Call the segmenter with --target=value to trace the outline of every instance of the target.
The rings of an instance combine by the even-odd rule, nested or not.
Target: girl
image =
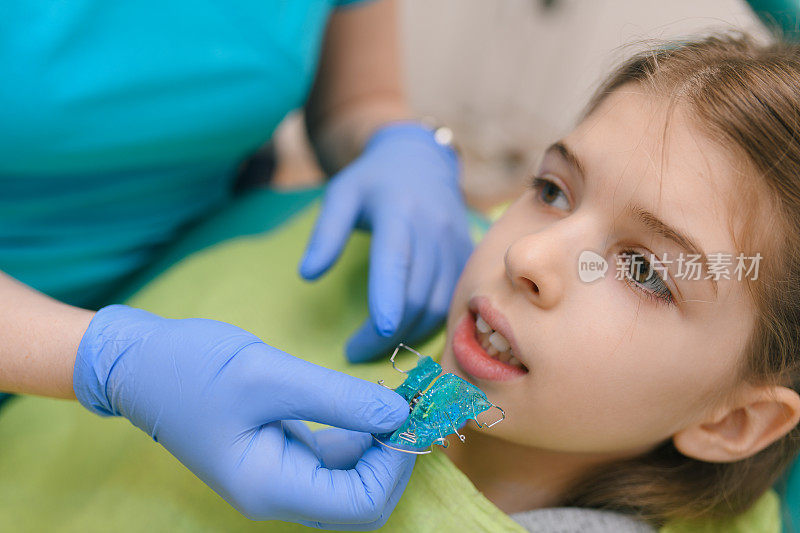
[[[490,230],[462,273],[450,310],[443,366],[480,386],[508,415],[492,434],[472,432],[470,445],[449,447],[446,452],[482,492],[506,512],[559,505],[625,509],[657,525],[676,517],[730,516],[747,508],[768,488],[796,454],[800,408],[798,360],[800,353],[800,110],[800,48],[786,45],[759,46],[744,36],[718,36],[639,54],[614,72],[588,106],[586,116],[573,131],[549,148],[531,186]],[[588,250],[611,265],[605,276],[587,283],[578,276],[579,259]],[[700,275],[687,275],[689,257],[702,258]]]

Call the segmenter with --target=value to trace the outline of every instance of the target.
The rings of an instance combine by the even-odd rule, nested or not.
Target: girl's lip
[[[469,375],[479,380],[504,381],[515,379],[528,373],[526,369],[510,365],[489,356],[477,340],[476,335],[475,316],[471,313],[466,313],[458,323],[454,332],[452,346],[454,357],[459,368]]]

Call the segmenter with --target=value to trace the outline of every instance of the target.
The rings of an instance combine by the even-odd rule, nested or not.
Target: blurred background
[[[412,106],[421,115],[429,115],[452,128],[464,162],[463,186],[469,205],[481,211],[515,197],[525,184],[545,148],[559,136],[569,131],[601,78],[623,58],[657,40],[684,38],[711,29],[742,29],[765,39],[770,35],[744,0],[400,0],[406,87]],[[324,182],[305,137],[301,116],[296,112],[286,118],[272,139],[277,165],[271,181],[274,187],[295,188]],[[269,157],[259,166],[257,157],[250,164],[252,176],[273,167]]]

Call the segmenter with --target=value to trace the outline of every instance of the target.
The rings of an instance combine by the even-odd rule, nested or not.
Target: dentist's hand
[[[168,319],[124,305],[111,305],[98,310],[83,336],[77,352],[73,380],[76,396],[85,407],[101,415],[122,415],[159,442],[195,474],[247,517],[258,520],[277,519],[328,528],[373,529],[385,523],[409,480],[414,457],[371,444],[363,433],[339,431],[322,446],[292,420],[310,420],[361,432],[385,432],[398,428],[408,415],[408,403],[389,389],[308,363],[269,346],[247,331],[223,322],[200,318]]]
[[[456,282],[473,246],[468,229],[467,213],[458,184],[459,166],[454,150],[436,142],[432,131],[416,123],[393,123],[380,129],[368,141],[361,156],[331,179],[322,210],[300,266],[300,274],[307,279],[316,279],[337,261],[354,227],[372,231],[368,293],[370,318],[348,341],[346,350],[349,361],[358,362],[369,359],[396,346],[399,341],[414,342],[435,328],[445,317]]]

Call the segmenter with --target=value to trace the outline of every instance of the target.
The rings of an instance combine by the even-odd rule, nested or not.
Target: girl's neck
[[[455,442],[443,451],[480,491],[502,511],[508,514],[535,509],[559,506],[569,485],[589,467],[619,458],[608,455],[559,452],[524,446],[492,437],[487,433],[464,426],[462,432],[467,438],[466,443]]]

